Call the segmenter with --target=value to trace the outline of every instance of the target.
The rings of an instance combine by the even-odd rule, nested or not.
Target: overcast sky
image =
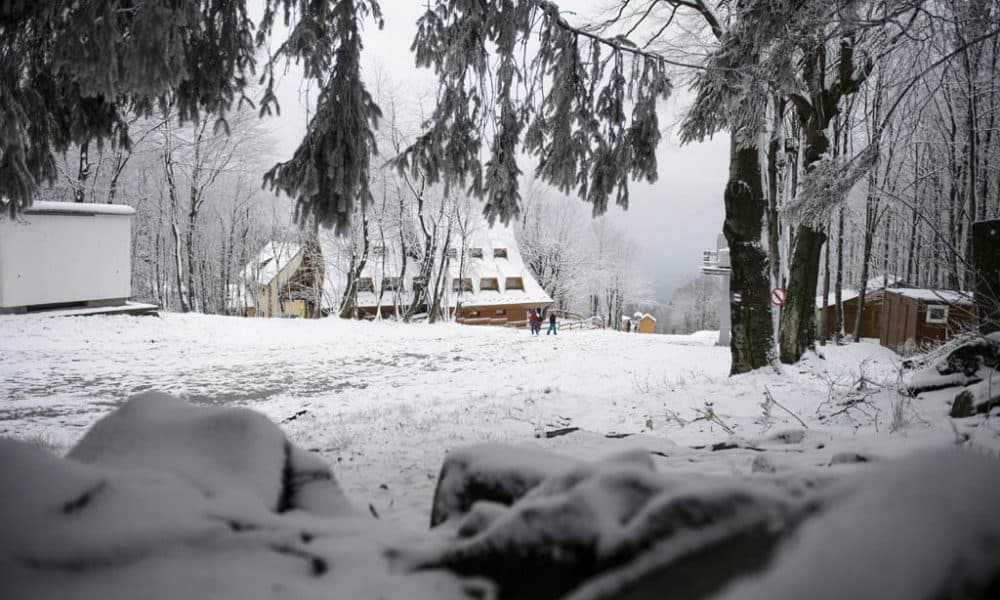
[[[640,247],[639,265],[651,281],[660,300],[668,300],[676,287],[699,271],[702,250],[714,248],[717,235],[721,230],[724,210],[722,196],[728,169],[728,137],[724,134],[707,143],[680,147],[671,128],[686,104],[686,94],[679,88],[672,99],[664,104],[661,116],[664,138],[657,151],[659,179],[655,184],[633,183],[631,187],[631,206],[627,212],[613,206],[609,211],[609,218],[628,231]],[[374,71],[379,70],[406,99],[433,92],[435,79],[429,71],[416,69],[409,48],[415,33],[415,23],[426,4],[420,0],[380,0],[386,23],[380,31],[369,21],[364,32],[366,79],[373,80]],[[278,159],[289,158],[304,133],[307,115],[307,103],[301,89],[301,74],[293,69],[283,78],[279,92],[282,114],[270,124],[277,142]]]

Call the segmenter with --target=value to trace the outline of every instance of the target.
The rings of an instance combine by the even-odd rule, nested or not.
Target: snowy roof
[[[868,279],[865,286],[866,294],[866,300],[878,298],[886,288],[886,283],[890,289],[897,285],[901,284],[903,280],[890,274],[889,276],[879,276]],[[841,292],[841,301],[845,302],[859,297],[860,293],[858,290],[851,288],[844,288]],[[828,306],[835,306],[835,292],[831,292],[828,297]],[[816,296],[816,308],[822,308],[823,302],[823,295]]]
[[[56,213],[60,214],[95,215],[114,215],[127,216],[135,214],[135,209],[126,205],[68,202],[34,201],[31,206],[24,209],[24,214]]]
[[[888,291],[899,294],[905,297],[931,303],[958,304],[973,304],[973,293],[950,290],[939,290],[915,288],[899,288]]]
[[[300,252],[302,245],[296,242],[271,241],[262,248],[255,260],[247,264],[244,270],[244,276],[246,280],[264,284],[270,283],[278,274],[282,268],[288,264]]]
[[[537,282],[523,261],[512,229],[498,225],[491,228],[484,224],[468,235],[464,241],[464,254],[459,252],[450,260],[446,295],[442,302],[449,307],[455,307],[459,301],[465,307],[510,305],[517,304],[552,304],[552,299]],[[373,307],[379,305],[378,292],[384,279],[398,276],[403,259],[398,247],[390,243],[380,255],[370,255],[361,277],[371,278],[374,292],[359,292],[357,302],[359,307]],[[413,278],[417,274],[411,261],[402,285],[403,289],[398,295],[390,290],[382,295],[381,306],[391,306],[396,296],[406,305],[412,300]],[[460,277],[471,281],[472,291],[454,291],[452,282]],[[462,251],[463,240],[456,235],[451,241],[450,247]],[[497,289],[482,289],[483,280],[496,280]],[[521,289],[507,287],[508,279],[520,279]],[[481,256],[472,256],[472,249],[481,250]],[[499,249],[501,256],[494,255]]]
[[[501,225],[488,228],[485,224],[473,232],[466,241],[466,250],[482,249],[481,258],[467,255],[464,266],[459,260],[453,260],[450,266],[450,275],[453,279],[458,278],[460,274],[467,278],[472,278],[473,291],[452,294],[448,306],[454,306],[458,300],[465,306],[493,306],[507,304],[551,304],[552,299],[537,282],[523,261],[512,229]],[[497,290],[481,289],[482,279],[496,279],[498,286]],[[507,278],[519,278],[523,289],[507,289]],[[496,256],[497,250],[501,250],[501,256]]]
[[[848,289],[841,289],[841,301],[844,302],[857,298],[859,294],[858,290]],[[828,296],[827,301],[827,305],[831,307],[836,305],[836,299],[835,292],[831,292]],[[816,308],[822,308],[823,304],[823,296],[821,295],[816,297]],[[869,289],[868,293],[866,295],[870,297],[874,290]]]

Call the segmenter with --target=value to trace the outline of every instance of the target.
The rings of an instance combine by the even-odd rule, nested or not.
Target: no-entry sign
[[[787,290],[783,288],[774,288],[771,292],[771,303],[775,306],[781,307],[785,304],[787,297]]]

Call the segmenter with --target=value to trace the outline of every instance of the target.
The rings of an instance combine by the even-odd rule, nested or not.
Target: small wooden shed
[[[866,290],[865,305],[860,332],[860,338],[880,338],[884,295],[884,288]],[[844,334],[853,336],[859,301],[859,293],[854,290],[845,290],[842,295],[841,302],[843,310],[843,318]],[[835,301],[832,293],[828,303],[826,314],[826,331],[832,335],[835,331],[836,311]],[[822,303],[822,296],[817,301],[817,323],[823,318]]]
[[[972,320],[974,307],[972,294],[958,291],[910,288],[886,289],[884,295],[880,341],[882,345],[902,354],[911,354],[927,344],[943,341],[966,328]]]
[[[637,331],[640,333],[648,333],[650,334],[655,333],[656,325],[656,318],[647,313],[640,315],[638,313],[633,318],[633,322],[637,323]]]

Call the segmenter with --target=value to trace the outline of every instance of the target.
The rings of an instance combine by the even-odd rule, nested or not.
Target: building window
[[[505,281],[505,289],[510,290],[520,290],[524,289],[523,280],[519,277],[508,277]]]
[[[483,290],[498,290],[498,282],[496,278],[481,278],[480,289]]]
[[[506,248],[494,248],[493,254],[495,258],[507,258],[508,256]]]
[[[471,248],[470,251],[470,256],[473,258],[482,258],[483,256],[483,249],[481,248]]]
[[[948,321],[948,312],[949,314],[948,306],[944,305],[927,305],[926,322],[930,324],[946,324]]]
[[[374,292],[373,280],[369,277],[363,277],[359,279],[358,290],[364,292]]]
[[[498,309],[495,311],[495,315],[500,316],[505,316],[507,313],[508,312],[504,309]]]
[[[472,317],[479,317],[480,315],[480,311],[478,310],[472,310],[469,312],[469,316]]]

